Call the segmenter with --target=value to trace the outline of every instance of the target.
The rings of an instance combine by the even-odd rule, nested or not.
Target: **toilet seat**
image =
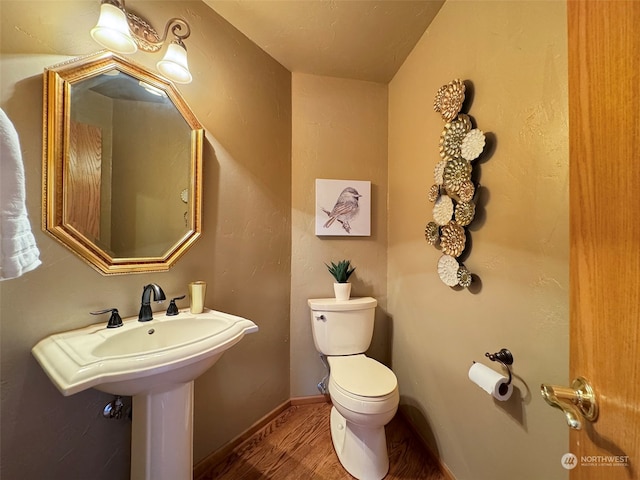
[[[339,356],[331,356],[327,357],[330,368],[330,375],[338,386],[352,395],[374,399],[376,397],[381,397],[391,394],[397,387],[397,379],[395,375],[391,370],[381,363],[362,354],[357,355]]]
[[[354,412],[371,414],[382,413],[396,409],[399,401],[399,396],[396,376],[390,369],[375,360],[360,354],[350,356],[328,357],[330,368],[329,389],[330,395],[333,401]]]

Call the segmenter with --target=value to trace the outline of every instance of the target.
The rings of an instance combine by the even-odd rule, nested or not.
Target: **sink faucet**
[[[153,291],[153,297],[154,301],[159,302],[166,300],[165,294],[160,286],[156,284],[147,284],[143,289],[140,312],[139,311],[138,321],[143,322],[149,321],[153,319],[152,312],[150,304],[151,300],[151,294]]]

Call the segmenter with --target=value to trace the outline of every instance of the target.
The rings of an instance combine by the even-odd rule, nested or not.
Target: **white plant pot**
[[[340,301],[344,301],[349,300],[351,291],[351,284],[347,282],[348,283],[334,283],[334,291],[336,300]]]

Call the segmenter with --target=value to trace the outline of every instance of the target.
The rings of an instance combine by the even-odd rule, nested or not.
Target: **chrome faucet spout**
[[[142,297],[141,302],[141,307],[138,318],[138,321],[143,322],[149,321],[153,319],[151,307],[150,305],[151,301],[151,294],[153,291],[153,300],[157,302],[161,302],[167,299],[164,292],[160,286],[156,284],[147,284],[143,289]]]

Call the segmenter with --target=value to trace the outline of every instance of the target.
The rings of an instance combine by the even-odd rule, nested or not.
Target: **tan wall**
[[[475,2],[447,1],[389,87],[389,201],[388,304],[393,320],[392,364],[399,379],[402,408],[408,412],[458,480],[516,479],[531,480],[567,478],[559,460],[568,448],[568,429],[560,412],[545,405],[538,391],[541,382],[568,384],[568,147],[566,11],[564,2]],[[426,193],[432,183],[443,122],[431,108],[437,88],[457,77],[473,82],[473,96],[469,111],[480,129],[492,134],[490,153],[478,164],[482,188],[476,221],[470,228],[471,243],[465,265],[478,276],[472,289],[457,291],[442,284],[435,269],[441,252],[425,242],[422,229],[433,217]],[[498,403],[467,379],[467,372],[473,361],[488,362],[483,353],[508,347],[514,355],[515,392],[510,402]]]
[[[324,264],[348,258],[357,268],[351,279],[353,296],[372,296],[378,299],[375,330],[370,355],[388,364],[389,356],[388,317],[386,313],[387,123],[387,86],[382,84],[295,73],[292,80],[292,258],[291,285],[291,392],[293,397],[319,394],[316,385],[326,373],[314,347],[307,298],[333,297],[333,281]],[[372,212],[371,237],[328,237],[315,235],[315,182],[317,178],[371,181]]]
[[[390,85],[289,73],[200,2],[127,1],[128,6],[159,26],[170,16],[184,15],[195,31],[187,42],[194,83],[179,88],[206,129],[203,238],[168,273],[103,277],[39,230],[42,70],[71,56],[98,50],[87,33],[96,20],[96,2],[41,2],[1,0],[0,102],[21,136],[27,179],[28,207],[44,265],[19,279],[0,283],[2,346],[2,478],[128,478],[129,423],[102,420],[99,413],[110,397],[94,390],[62,398],[28,352],[42,336],[94,322],[88,311],[116,305],[124,315],[136,315],[142,285],[155,280],[171,295],[183,293],[187,282],[197,278],[210,282],[207,305],[256,320],[262,330],[234,347],[196,383],[194,455],[198,461],[290,396],[313,395],[324,373],[313,344],[306,298],[332,296],[331,280],[323,262],[349,257],[355,264],[354,296],[371,295],[380,301],[371,356],[391,364],[399,377],[402,406],[459,480],[567,478],[558,461],[569,443],[561,413],[546,406],[537,392],[540,382],[568,384],[568,185],[566,12],[563,2],[448,2]],[[431,106],[437,88],[457,76],[473,82],[475,93],[469,112],[483,130],[493,133],[495,152],[479,165],[483,194],[466,264],[479,278],[471,291],[453,291],[440,282],[435,267],[440,253],[424,241],[422,231],[432,212],[425,196],[432,180],[442,122]],[[371,179],[373,199],[372,237],[336,238],[314,236],[315,178]],[[516,394],[510,402],[499,405],[466,378],[470,362],[504,346],[515,355]],[[153,67],[155,56],[136,54],[133,59]]]
[[[97,18],[99,2],[1,1],[1,107],[13,121],[20,136],[27,181],[27,204],[43,265],[20,278],[0,283],[2,392],[2,478],[111,480],[128,478],[130,423],[104,420],[101,416],[102,407],[112,398],[93,389],[67,398],[60,395],[30,354],[31,347],[43,336],[96,322],[87,312],[107,307],[117,307],[124,317],[138,314],[142,285],[157,281],[171,297],[184,294],[188,282],[199,278],[208,282],[207,306],[250,318],[259,325],[260,331],[245,338],[195,383],[194,457],[197,461],[249,427],[255,421],[289,398],[289,317],[291,202],[290,154],[291,144],[291,77],[289,73],[201,2],[127,1],[127,6],[160,27],[171,16],[184,16],[191,24],[193,32],[187,43],[194,83],[179,88],[205,128],[203,238],[167,273],[103,277],[40,230],[40,201],[43,69],[72,56],[100,50],[88,34]],[[138,53],[132,58],[153,68],[158,56]]]

